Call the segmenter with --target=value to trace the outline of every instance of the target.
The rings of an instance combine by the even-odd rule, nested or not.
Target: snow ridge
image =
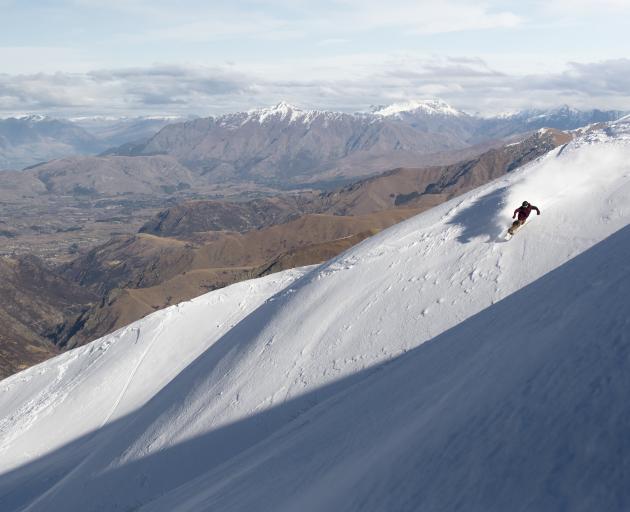
[[[508,175],[384,231],[322,265],[241,283],[156,313],[116,333],[0,382],[0,440],[0,498],[8,510],[142,510],[146,511],[333,510],[372,512],[383,510],[509,510],[509,503],[526,503],[536,510],[627,509],[630,497],[624,473],[629,463],[621,435],[630,428],[628,335],[630,219],[630,119],[592,128],[577,139]],[[541,209],[511,241],[502,241],[513,211],[526,198]],[[273,115],[290,117],[292,109],[282,105]],[[51,388],[56,399],[45,402]]]
[[[396,103],[386,107],[376,110],[373,114],[385,117],[395,116],[406,113],[420,113],[431,116],[452,116],[457,117],[468,116],[463,112],[458,110],[442,100],[438,99],[432,100],[413,100],[401,103]]]
[[[216,118],[217,124],[230,127],[239,127],[251,122],[262,124],[275,121],[279,121],[289,124],[303,124],[308,125],[317,119],[324,122],[338,120],[347,116],[370,120],[376,122],[388,117],[399,117],[403,115],[417,115],[457,117],[467,116],[467,114],[452,107],[447,103],[438,99],[433,100],[415,100],[407,102],[394,104],[380,108],[370,113],[360,113],[348,114],[339,112],[319,110],[304,110],[283,100],[274,106],[249,110],[245,113],[227,114]]]

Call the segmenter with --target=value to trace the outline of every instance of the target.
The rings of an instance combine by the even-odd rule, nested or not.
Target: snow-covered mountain
[[[515,134],[546,128],[553,128],[561,130],[572,130],[592,124],[609,122],[617,120],[627,113],[618,110],[602,111],[597,109],[582,111],[565,105],[554,109],[546,110],[528,109],[518,112],[485,119],[481,121],[481,132],[489,136],[503,137]]]
[[[456,109],[444,101],[439,99],[433,100],[412,100],[405,102],[392,104],[388,106],[379,107],[373,110],[373,114],[388,117],[395,117],[402,118],[406,115],[421,114],[432,116],[446,116],[463,117],[469,115],[461,111]]]
[[[400,103],[377,109],[372,113],[376,116],[380,116],[390,122],[396,122],[408,126],[421,133],[428,133],[434,131],[450,136],[454,140],[458,140],[468,145],[485,142],[492,138],[480,132],[480,124],[481,120],[453,107],[444,101],[438,100],[416,100]]]
[[[301,184],[355,179],[398,167],[414,167],[453,163],[448,157],[456,151],[474,151],[473,147],[484,144],[478,153],[500,139],[534,131],[545,126],[573,129],[590,123],[595,119],[610,120],[620,116],[619,112],[599,112],[598,117],[591,113],[562,109],[544,113],[536,111],[494,118],[485,118],[469,115],[440,100],[415,100],[374,108],[372,112],[352,114],[317,110],[304,110],[285,102],[270,107],[168,125],[144,144],[123,146],[115,155],[144,155],[167,154],[193,170],[201,172],[210,182],[241,181],[256,182],[275,187],[295,186]]]
[[[0,168],[20,168],[56,158],[99,153],[106,155],[134,156],[171,155],[191,170],[202,174],[209,183],[261,183],[274,188],[307,184],[348,181],[398,167],[415,167],[450,163],[484,150],[499,139],[548,127],[569,130],[596,122],[608,122],[624,114],[618,111],[580,111],[567,107],[546,111],[529,110],[510,115],[486,118],[468,114],[439,99],[424,99],[377,107],[368,112],[352,114],[318,110],[305,110],[283,101],[273,106],[214,117],[185,120],[177,117],[79,117],[68,120],[56,120],[36,115],[13,119],[0,120]],[[466,155],[459,153],[455,157],[453,151],[469,151]]]
[[[594,130],[517,171],[383,232],[321,266],[294,270],[231,286],[152,315],[113,334],[0,381],[0,499],[4,510],[281,511],[480,510],[624,510],[630,507],[628,432],[630,425],[630,331],[628,323],[630,275],[630,122],[626,120]],[[526,198],[542,210],[508,242],[501,240],[513,211]]]
[[[144,144],[123,148],[120,154],[133,155],[167,154],[194,170],[202,172],[209,181],[246,180],[279,186],[294,185],[298,183],[351,179],[372,174],[392,167],[417,165],[419,158],[428,154],[468,148],[469,144],[461,130],[454,133],[450,125],[437,117],[422,126],[377,114],[355,114],[301,109],[284,102],[271,107],[168,125]]]

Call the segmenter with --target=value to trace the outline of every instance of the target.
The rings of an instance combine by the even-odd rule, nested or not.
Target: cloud
[[[580,63],[572,62],[568,64],[568,69],[555,75],[532,77],[526,78],[530,88],[561,91],[565,93],[595,97],[602,96],[626,96],[630,90],[630,59],[617,59],[593,63]]]
[[[249,85],[247,78],[228,69],[172,66],[155,66],[147,68],[132,68],[94,71],[87,73],[66,73],[19,75],[0,74],[0,110],[11,113],[31,111],[67,112],[71,114],[96,112],[100,113],[115,112],[145,112],[149,110],[163,111],[167,110],[192,111],[198,106],[203,109],[204,104],[211,104],[218,98],[236,96],[247,92]]]
[[[494,113],[534,107],[547,108],[567,103],[575,107],[630,110],[630,58],[587,63],[572,62],[556,72],[519,76],[495,69],[478,57],[422,57],[367,54],[362,56],[350,55],[304,62],[280,62],[273,66],[259,66],[256,70],[229,66],[211,68],[195,66],[167,65],[96,70],[88,73],[63,73],[20,75],[0,74],[0,111],[4,114],[38,112],[59,115],[121,114],[216,114],[273,104],[284,99],[304,107],[346,111],[367,110],[371,105],[391,103],[410,99],[439,97],[468,112]]]

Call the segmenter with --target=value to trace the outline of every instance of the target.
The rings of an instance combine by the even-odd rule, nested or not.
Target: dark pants
[[[519,227],[524,224],[526,219],[518,219],[513,222],[511,227],[509,228],[508,232],[511,234]]]

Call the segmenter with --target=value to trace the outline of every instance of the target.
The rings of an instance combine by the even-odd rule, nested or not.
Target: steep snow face
[[[512,174],[387,230],[321,266],[241,284],[155,314],[110,336],[0,382],[0,497],[7,510],[104,510],[131,509],[174,511],[226,510],[509,510],[516,503],[529,510],[628,509],[630,498],[625,479],[630,463],[622,441],[628,430],[630,373],[628,307],[630,233],[630,124],[619,122],[591,132]],[[508,243],[502,240],[514,209],[525,199],[542,209]],[[224,293],[226,304],[217,309],[219,293]],[[96,357],[104,344],[110,356]]]
[[[0,449],[3,471],[12,468],[28,459],[36,458],[100,427],[113,422],[143,405],[201,353],[271,296],[300,277],[306,270],[292,270],[254,281],[240,283],[159,312],[92,343],[59,356],[52,365],[40,365],[0,382]],[[35,438],[41,440],[33,444]]]

